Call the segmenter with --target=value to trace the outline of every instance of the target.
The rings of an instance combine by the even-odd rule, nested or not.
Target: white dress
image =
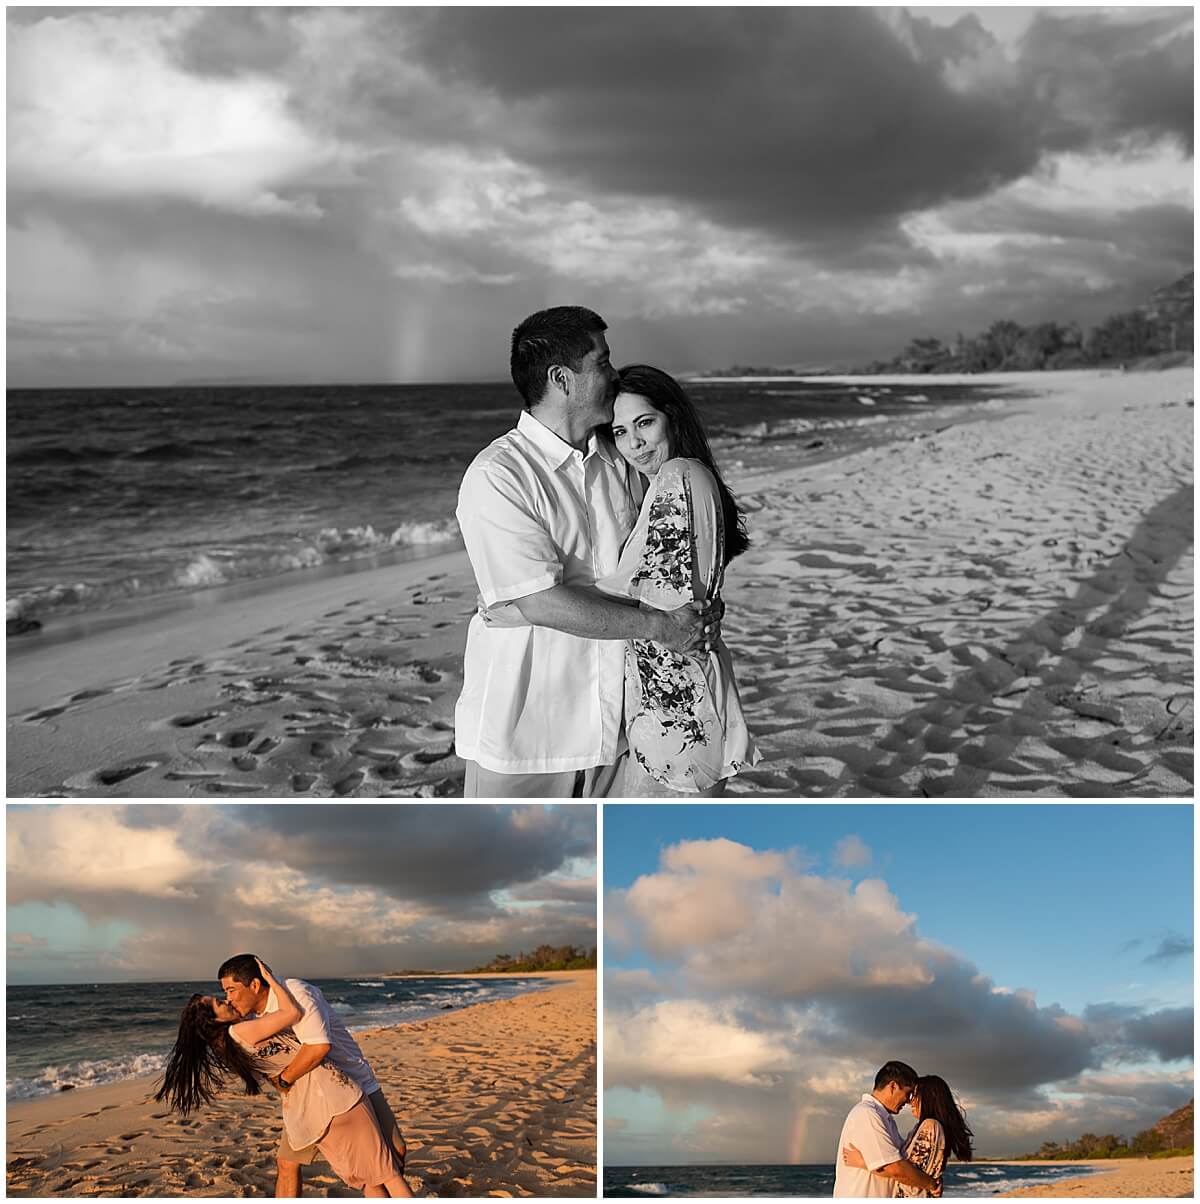
[[[746,725],[729,652],[721,639],[707,654],[684,655],[649,640],[629,641],[625,669],[625,726],[631,757],[624,790],[627,797],[663,794],[695,795],[707,792],[760,757]],[[725,535],[720,497],[713,474],[697,460],[677,458],[667,461],[651,481],[637,521],[623,549],[617,571],[597,583],[606,592],[622,594],[660,610],[674,610],[694,600],[716,599],[723,583]]]

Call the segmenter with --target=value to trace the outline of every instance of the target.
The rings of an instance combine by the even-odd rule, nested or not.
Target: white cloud
[[[848,868],[862,867],[870,864],[873,858],[872,852],[868,845],[857,835],[851,834],[839,840],[835,846],[833,857],[834,864]]]
[[[158,898],[187,898],[195,896],[196,884],[211,876],[205,864],[187,851],[179,831],[161,827],[131,829],[114,809],[69,807],[8,811],[6,848],[8,905],[34,901],[52,901],[63,891],[94,894],[129,893]]]
[[[27,25],[10,25],[8,55],[8,179],[10,188],[67,193],[74,196],[171,197],[252,213],[310,218],[317,213],[311,198],[287,199],[277,191],[295,177],[312,173],[337,159],[334,146],[320,144],[288,111],[288,93],[281,83],[263,78],[209,80],[183,71],[170,58],[166,44],[195,16],[184,10],[152,10],[117,16],[97,10]]]
[[[649,1078],[663,1080],[694,1080],[745,1085],[766,1085],[787,1068],[790,1055],[764,1034],[743,1027],[729,1009],[711,1006],[697,1001],[677,1000],[659,1002],[630,1014],[607,1013],[605,1029],[605,1081],[615,1085]]]
[[[612,899],[621,921],[635,925],[647,949],[660,958],[680,961],[691,978],[717,988],[743,988],[781,997],[838,986],[912,985],[931,981],[929,957],[936,949],[916,936],[913,917],[903,913],[883,880],[869,878],[857,884],[794,871],[784,853],[755,851],[729,840],[683,842],[665,851],[659,871],[639,878],[628,890]]]

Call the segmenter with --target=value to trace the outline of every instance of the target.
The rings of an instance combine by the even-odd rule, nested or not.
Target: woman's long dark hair
[[[641,395],[657,410],[666,416],[670,431],[673,455],[699,460],[712,474],[716,483],[724,517],[724,565],[747,549],[750,543],[744,519],[715,462],[702,421],[695,407],[679,384],[665,372],[647,365],[629,365],[619,372],[621,391]]]
[[[177,1040],[169,1056],[160,1087],[155,1096],[158,1101],[167,1100],[170,1108],[185,1115],[210,1102],[229,1075],[241,1077],[248,1095],[262,1094],[251,1055],[229,1037],[229,1023],[218,1019],[213,1012],[211,998],[195,993],[182,1010]]]
[[[932,1075],[919,1078],[916,1090],[920,1100],[921,1121],[927,1118],[936,1119],[944,1129],[947,1151],[961,1161],[968,1162],[972,1160],[972,1132],[947,1083],[938,1076]]]

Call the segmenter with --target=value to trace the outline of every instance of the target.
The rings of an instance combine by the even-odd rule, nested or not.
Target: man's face
[[[233,977],[225,977],[220,980],[227,1000],[241,1017],[255,1012],[258,996],[258,990],[254,989],[256,984],[261,988],[261,984],[257,978],[249,986],[241,983]]]
[[[887,1110],[893,1114],[897,1114],[912,1099],[913,1089],[901,1086],[895,1082],[888,1083],[882,1102]]]
[[[604,334],[592,334],[593,348],[583,359],[579,372],[574,373],[574,387],[572,397],[572,407],[580,416],[588,419],[596,426],[611,423],[613,416],[613,403],[618,393],[618,374],[611,364],[609,350]]]

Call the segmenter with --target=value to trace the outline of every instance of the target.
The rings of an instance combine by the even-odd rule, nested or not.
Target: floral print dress
[[[649,640],[632,640],[627,648],[625,674],[625,726],[632,762],[626,775],[626,796],[707,793],[760,757],[746,726],[728,649],[721,640],[706,654],[680,654]],[[707,468],[696,460],[678,458],[667,461],[650,483],[636,524],[624,547],[617,572],[598,583],[605,591],[624,594],[658,610],[674,610],[693,601],[718,597],[724,576],[723,512],[715,480]]]
[[[905,1158],[933,1178],[941,1178],[946,1160],[945,1138],[942,1124],[934,1118],[923,1119],[906,1138],[902,1153]],[[928,1197],[928,1191],[894,1182],[892,1195],[904,1197]]]

